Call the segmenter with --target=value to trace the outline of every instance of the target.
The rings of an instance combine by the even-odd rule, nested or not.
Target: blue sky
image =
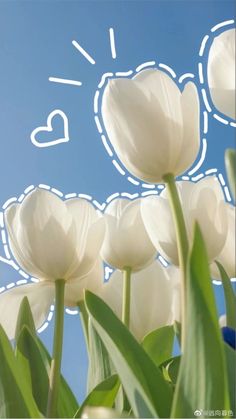
[[[60,190],[65,194],[74,192],[88,194],[100,202],[104,202],[108,196],[117,191],[135,193],[144,190],[139,186],[134,186],[116,170],[104,148],[94,120],[93,99],[99,82],[103,73],[133,70],[142,63],[152,61],[170,66],[179,78],[184,73],[194,73],[196,82],[200,89],[198,76],[199,50],[203,38],[215,24],[234,19],[234,1],[147,1],[6,1],[0,0],[0,118],[1,134],[0,197],[1,207],[9,197],[18,196],[30,185],[47,184]],[[87,364],[85,347],[78,317],[66,315],[63,370],[80,401],[85,392],[85,379]],[[206,159],[196,175],[212,168],[217,168],[224,174],[224,150],[234,144],[234,128],[219,122],[210,114],[206,137],[208,146]],[[55,109],[60,109],[67,115],[69,127],[69,142],[50,147],[38,148],[31,143],[30,134],[36,127],[46,125],[47,116]],[[6,284],[18,280],[18,274],[11,268],[1,262],[0,267],[1,283]],[[63,133],[63,122],[58,118],[54,121],[52,134],[43,133],[41,140],[46,141],[60,138]],[[82,81],[82,87],[49,82],[49,76]],[[97,63],[91,64],[72,44],[72,40],[78,41]],[[112,59],[108,31],[114,28],[117,59]],[[50,349],[52,341],[52,324],[41,336]],[[217,294],[222,312],[221,291],[218,287]],[[206,56],[202,60],[205,75]],[[0,251],[3,256],[3,248],[0,244]]]

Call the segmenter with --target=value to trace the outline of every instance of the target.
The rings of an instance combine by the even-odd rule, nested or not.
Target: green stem
[[[183,351],[185,336],[185,323],[186,291],[187,264],[188,252],[188,240],[184,217],[182,208],[178,192],[176,185],[174,176],[172,174],[168,174],[162,177],[165,182],[169,196],[169,200],[176,232],[177,243],[179,263],[180,269],[182,274],[181,289],[181,321],[182,325],[181,329],[181,335],[182,349]]]
[[[80,311],[80,316],[83,330],[86,344],[88,350],[89,346],[89,339],[88,322],[89,320],[88,315],[84,301],[81,301],[77,303],[78,307]]]
[[[130,309],[131,289],[131,268],[126,266],[123,270],[123,299],[122,316],[122,320],[125,325],[129,328],[130,322]]]
[[[53,352],[49,381],[48,405],[47,406],[47,418],[55,418],[57,413],[57,406],[59,389],[60,381],[60,374],[62,354],[63,338],[64,316],[64,294],[65,282],[62,278],[55,281],[55,320],[54,329]]]

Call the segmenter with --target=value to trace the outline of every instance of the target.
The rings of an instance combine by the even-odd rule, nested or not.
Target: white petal
[[[193,163],[198,155],[200,144],[200,126],[199,101],[197,89],[194,83],[188,82],[185,86],[181,97],[182,111],[184,121],[183,124],[184,128],[182,142],[179,152],[175,149],[173,153],[174,161],[172,165],[175,169],[174,174],[178,175],[182,173],[188,169]]]
[[[212,100],[216,108],[221,112],[234,119],[236,118],[235,99],[235,29],[231,29],[225,31],[215,38],[210,49],[208,61],[208,81]]]
[[[130,267],[134,271],[140,270],[154,259],[156,254],[156,251],[149,238],[143,223],[140,210],[140,200],[137,200],[128,202],[125,206],[118,219],[105,213],[105,218],[107,225],[105,237],[101,251],[102,258],[109,264],[118,269],[123,269],[126,267]]]
[[[176,237],[174,224],[168,200],[164,197],[158,196],[156,197],[148,197],[142,200],[141,209],[143,219],[146,229],[153,244],[159,253],[165,257],[169,261],[178,266],[178,257]]]
[[[195,186],[193,186],[191,198],[189,201],[191,207],[187,216],[191,218],[192,227],[189,230],[189,234],[192,240],[195,219],[199,223],[207,249],[209,261],[210,262],[218,256],[222,249],[226,240],[227,228],[227,218],[224,198],[222,190],[217,178],[213,177],[209,177],[201,180]]]
[[[144,180],[150,182],[160,182],[164,174],[171,171],[171,157],[182,142],[183,122],[180,100],[181,94],[178,88],[170,78],[165,73],[158,70],[147,70],[142,72],[132,80],[123,78],[111,80],[105,89],[102,104],[102,114],[105,126],[110,140],[119,158],[131,173]]]
[[[85,276],[81,278],[70,280],[66,282],[65,291],[65,305],[72,307],[79,305],[77,304],[84,299],[84,290],[89,290],[94,293],[99,294],[101,288],[103,283],[104,272],[103,268],[103,264],[101,260],[98,260],[95,265],[89,273]]]
[[[131,331],[139,341],[148,333],[155,329],[172,323],[173,319],[172,309],[173,295],[173,286],[176,282],[170,278],[167,270],[161,266],[159,262],[155,261],[150,266],[143,270],[133,274],[131,280]],[[108,283],[104,283],[101,295],[104,300],[114,311],[119,318],[121,318],[122,308],[122,295],[123,281],[121,272],[115,271],[111,276]]]
[[[217,261],[220,262],[226,271],[230,278],[236,278],[236,264],[235,257],[236,259],[235,240],[235,207],[229,204],[225,204],[226,206],[226,211],[228,222],[228,227],[226,241],[224,246],[221,252],[216,258]],[[212,274],[215,279],[220,279],[220,275],[217,266],[213,263],[212,270]]]
[[[22,204],[18,205],[15,214],[13,218],[14,209],[8,211],[6,215],[7,227],[10,238],[10,246],[15,257],[19,263],[28,273],[41,279],[51,279],[64,278],[65,274],[73,259],[75,251],[75,234],[71,216],[64,202],[51,192],[40,189],[36,189],[26,197]],[[14,221],[10,224],[12,217]]]
[[[13,339],[14,337],[17,320],[18,312],[23,298],[27,296],[30,304],[36,328],[38,329],[44,323],[47,318],[50,308],[50,306],[53,302],[54,296],[54,284],[49,282],[44,281],[32,284],[28,284],[23,286],[19,286],[0,294],[0,323],[8,335],[9,339]]]

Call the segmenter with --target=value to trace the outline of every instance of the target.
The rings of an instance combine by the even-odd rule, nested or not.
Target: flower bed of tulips
[[[140,71],[133,79],[118,78],[110,80],[104,91],[102,106],[102,117],[110,140],[118,157],[130,173],[145,182],[165,184],[165,189],[159,194],[137,199],[115,198],[106,207],[103,213],[95,209],[90,201],[79,198],[62,200],[52,192],[37,188],[30,192],[21,203],[13,203],[5,210],[5,223],[10,251],[21,268],[35,278],[35,282],[10,289],[0,295],[0,418],[55,418],[114,418],[123,417],[152,418],[235,417],[235,354],[236,302],[231,279],[235,276],[235,207],[226,202],[220,184],[215,176],[208,176],[196,182],[175,180],[194,163],[199,151],[199,101],[197,87],[191,82],[187,83],[182,92],[167,74],[157,69]],[[87,397],[80,406],[61,373],[61,365],[65,306],[79,308],[89,359]],[[226,53],[228,67],[235,65],[235,31],[230,29],[213,42],[208,64],[209,85],[215,106],[230,118],[235,118],[235,83],[233,70],[224,87],[218,64]],[[53,354],[49,354],[36,331],[46,321],[51,304],[55,305]],[[212,282],[213,278],[221,280],[224,293],[226,312],[223,322],[219,322]],[[231,194],[235,199],[235,150],[227,150],[225,155],[226,167]],[[115,269],[108,281],[104,281],[104,263]],[[173,356],[173,345],[177,338],[181,350],[178,356]]]

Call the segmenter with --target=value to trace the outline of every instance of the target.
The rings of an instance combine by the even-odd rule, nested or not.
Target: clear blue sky
[[[134,186],[118,173],[104,149],[94,121],[93,98],[102,74],[106,72],[126,71],[135,68],[141,63],[154,60],[158,63],[164,63],[173,68],[178,77],[185,73],[194,73],[198,84],[197,72],[199,59],[198,54],[202,38],[218,23],[234,18],[234,1],[216,1],[134,1],[6,1],[0,0],[0,121],[1,133],[0,198],[1,206],[10,197],[20,195],[28,185],[47,184],[59,189],[64,193],[76,192],[89,194],[102,203],[113,192],[140,192],[141,188]],[[78,317],[66,315],[63,366],[64,373],[80,400],[85,395],[85,380],[87,365],[85,346]],[[39,125],[45,125],[48,114],[55,109],[61,109],[68,116],[70,141],[53,147],[37,148],[30,142],[30,132]],[[216,167],[224,173],[223,161],[224,149],[234,144],[234,129],[220,123],[210,116],[209,123],[207,158],[199,172]],[[7,284],[20,278],[12,268],[0,263],[1,284]],[[49,76],[79,80],[83,82],[81,87],[50,83]],[[73,47],[72,40],[77,40],[97,63],[93,66]],[[109,27],[114,27],[117,56],[114,60],[110,52]],[[41,336],[50,349],[52,340],[52,324]],[[50,139],[58,137],[62,131],[62,124],[58,119]],[[221,300],[221,291],[219,286],[217,292],[219,303]],[[4,254],[0,244],[0,255]],[[224,308],[220,302],[221,313]]]

